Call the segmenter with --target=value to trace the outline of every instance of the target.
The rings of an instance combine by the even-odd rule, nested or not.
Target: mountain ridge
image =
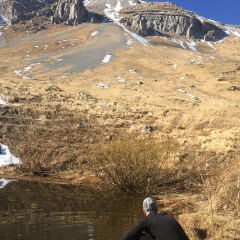
[[[170,2],[150,2],[152,3],[135,1],[130,5],[126,3],[119,12],[121,17],[119,21],[143,36],[164,35],[171,33],[186,37],[193,40],[202,39],[206,41],[218,41],[228,36],[227,27],[237,31],[240,26],[227,25],[201,17],[195,13],[181,8],[177,5]],[[22,0],[8,1],[4,0],[0,0],[0,14],[4,17],[1,19],[7,19],[10,26],[19,23],[23,23],[28,20],[36,19],[40,17],[45,18],[45,22],[51,21],[52,24],[58,24],[64,22],[70,26],[79,24],[83,22],[101,23],[106,21],[106,17],[99,10],[99,13],[92,11],[91,6],[90,8],[86,7],[82,0],[43,0],[45,1],[33,0],[28,1]],[[40,30],[45,29],[46,24],[42,24],[45,26],[40,27]]]
[[[226,32],[216,24],[198,17],[195,13],[188,11],[178,7],[178,5],[168,2],[161,3],[157,2],[153,3],[149,3],[136,5],[124,8],[119,13],[124,16],[121,20],[122,23],[123,21],[126,25],[130,26],[142,35],[147,36],[156,35],[156,31],[160,34],[162,32],[170,33],[174,33],[181,36],[185,36],[189,39],[203,39],[206,41],[217,41],[222,39],[227,36]]]

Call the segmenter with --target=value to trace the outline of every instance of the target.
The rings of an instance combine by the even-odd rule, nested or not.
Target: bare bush
[[[184,180],[183,174],[179,174],[179,169],[174,168],[171,164],[169,164],[173,155],[173,150],[177,145],[173,142],[169,140],[164,142],[160,142],[156,140],[147,138],[147,139],[138,138],[130,137],[122,138],[109,143],[100,145],[93,154],[91,162],[93,169],[100,178],[109,185],[113,186],[125,191],[136,193],[153,193],[158,192],[159,188],[167,185],[176,184]]]

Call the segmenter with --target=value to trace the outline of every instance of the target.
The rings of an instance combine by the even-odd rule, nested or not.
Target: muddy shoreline
[[[0,169],[0,178],[2,178],[14,180],[19,180],[33,182],[49,183],[53,184],[68,185],[80,185],[86,187],[97,189],[106,189],[107,187],[99,178],[94,175],[90,174],[84,174],[80,175],[71,173],[66,173],[58,174],[50,176],[43,177],[39,176],[25,176],[20,174],[20,175],[16,173],[9,173],[14,167],[5,167]]]

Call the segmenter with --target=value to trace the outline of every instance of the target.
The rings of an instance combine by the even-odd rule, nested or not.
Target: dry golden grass
[[[195,169],[191,168],[186,169],[184,165],[177,156],[178,145],[171,139],[166,139],[165,141],[161,141],[147,137],[143,137],[139,138],[133,135],[129,135],[124,138],[117,139],[96,147],[93,151],[90,164],[94,171],[103,181],[112,186],[128,192],[140,194],[155,194],[164,189],[168,189],[169,193],[171,189],[175,189],[171,191],[185,191],[186,189],[195,191],[193,182],[199,181]]]
[[[21,158],[24,164],[16,168],[1,168],[0,173],[17,177],[32,176],[48,176],[48,180],[55,179],[67,179],[75,183],[83,182],[96,185],[100,180],[93,177],[89,163],[91,152],[111,137],[116,140],[121,136],[143,136],[142,129],[146,123],[153,127],[153,131],[148,134],[155,140],[173,139],[177,146],[166,163],[166,168],[181,169],[176,179],[180,178],[186,173],[193,173],[190,177],[170,188],[163,187],[157,195],[165,197],[164,208],[181,215],[179,219],[192,239],[239,239],[239,155],[240,137],[239,133],[240,99],[239,91],[240,85],[240,57],[238,53],[240,49],[239,38],[231,37],[213,45],[214,49],[205,43],[198,43],[198,52],[183,49],[169,40],[151,36],[152,46],[143,46],[135,42],[128,50],[119,50],[115,52],[115,61],[95,69],[62,77],[65,69],[43,74],[41,65],[34,66],[30,72],[33,77],[26,79],[16,75],[13,71],[30,65],[28,61],[44,53],[44,47],[41,42],[48,43],[47,53],[58,52],[62,47],[69,48],[65,43],[59,43],[58,40],[69,39],[77,39],[75,47],[82,46],[90,37],[96,26],[87,24],[72,28],[60,25],[51,27],[38,39],[34,33],[19,32],[9,29],[4,32],[7,47],[0,50],[0,72],[1,98],[9,103],[9,108],[2,109],[0,118],[1,142],[9,146],[13,154]],[[62,91],[47,91],[49,84],[59,87]],[[109,85],[108,89],[99,88],[96,83],[100,81]],[[118,75],[125,79],[126,84],[117,82]],[[196,96],[200,101],[193,100],[186,93]],[[65,54],[73,52],[71,46]],[[79,93],[84,93],[87,97],[83,99]],[[235,91],[230,90],[231,86],[237,86]],[[102,104],[107,102],[109,106],[104,108]],[[131,68],[135,73],[128,72]],[[61,30],[63,35],[59,37]],[[140,80],[143,84],[137,84]],[[195,64],[190,63],[193,59]],[[185,93],[178,91],[182,89]]]

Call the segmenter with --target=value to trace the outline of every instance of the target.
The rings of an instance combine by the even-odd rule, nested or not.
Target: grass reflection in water
[[[83,188],[76,186],[36,183],[19,181],[10,183],[4,188],[0,190],[0,214],[1,218],[0,227],[0,236],[1,240],[8,240],[19,239],[30,240],[47,239],[66,240],[70,239],[93,240],[120,239],[124,233],[138,221],[142,217],[141,206],[143,197],[136,196],[114,191],[103,191]]]

